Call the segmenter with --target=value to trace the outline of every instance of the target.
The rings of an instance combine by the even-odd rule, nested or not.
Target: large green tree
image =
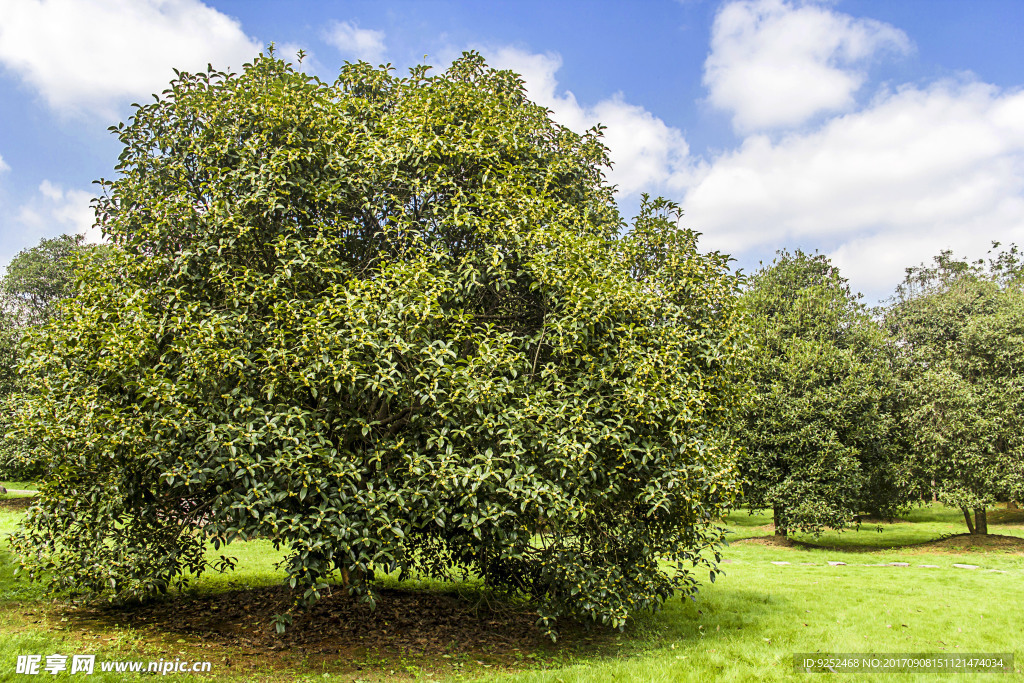
[[[967,262],[944,250],[930,264],[911,268],[887,310],[887,323],[900,341],[901,365],[911,388],[906,418],[913,441],[918,479],[934,484],[936,494],[944,503],[962,509],[970,533],[988,533],[986,509],[999,500],[1024,498],[1024,282],[1017,248],[1012,246],[988,261]]]
[[[96,215],[115,246],[107,263],[83,274],[80,294],[65,319],[33,336],[27,369],[33,392],[16,417],[21,431],[53,473],[13,542],[26,569],[61,589],[144,597],[208,567],[205,545],[263,536],[287,550],[287,580],[308,603],[338,571],[353,594],[372,600],[374,574],[395,571],[445,577],[472,570],[491,587],[522,592],[536,599],[543,626],[564,614],[622,627],[628,615],[696,590],[695,566],[715,574],[722,512],[737,492],[733,450],[727,428],[734,419],[745,336],[728,256],[698,253],[696,234],[677,228],[677,206],[647,199],[626,236],[603,172],[609,162],[597,128],[581,136],[550,121],[547,110],[528,101],[518,75],[488,68],[478,54],[466,54],[440,76],[418,67],[404,79],[363,63],[345,66],[335,84],[324,83],[266,55],[236,73],[181,74],[161,97],[115,129],[123,145],[117,180],[107,182]]]
[[[881,327],[874,322],[838,270],[824,255],[797,252],[780,252],[774,262],[753,275],[743,298],[753,322],[757,352],[752,364],[753,401],[740,424],[739,435],[746,449],[740,465],[744,480],[744,503],[752,509],[768,508],[774,511],[775,533],[782,536],[796,530],[817,533],[826,528],[844,528],[862,511],[890,517],[904,502],[906,489],[900,463],[896,426],[899,392],[891,367],[891,350]]]

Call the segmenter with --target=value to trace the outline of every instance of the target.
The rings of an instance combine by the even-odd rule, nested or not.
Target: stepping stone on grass
[[[937,565],[925,564],[921,564],[923,565],[918,565],[918,567],[923,568],[941,568],[941,567]]]
[[[778,566],[787,566],[791,564],[790,562],[782,561],[772,561],[771,564]]]
[[[886,566],[903,567],[909,567],[910,565],[909,563],[903,562],[891,562]]]
[[[958,564],[954,563],[952,566],[956,568],[967,569],[978,569],[978,566],[974,565],[964,564]]]
[[[1008,573],[1004,570],[990,569],[985,571],[995,573]]]
[[[828,564],[830,566],[846,566],[847,563],[839,561],[829,561]]]

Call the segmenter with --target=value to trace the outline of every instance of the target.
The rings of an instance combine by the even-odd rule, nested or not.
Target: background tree
[[[0,295],[4,311],[13,317],[17,326],[36,325],[47,322],[57,314],[57,303],[73,294],[74,276],[77,255],[95,246],[85,244],[83,236],[75,234],[43,239],[34,247],[19,252],[7,266],[5,275],[0,281]]]
[[[545,109],[528,101],[518,75],[488,68],[477,54],[467,54],[439,77],[419,66],[404,79],[362,63],[344,67],[336,84],[326,84],[266,55],[236,74],[181,74],[161,98],[115,129],[123,145],[117,181],[105,182],[96,216],[115,246],[104,266],[83,272],[79,295],[63,320],[32,335],[28,376],[33,392],[16,415],[18,427],[53,473],[13,543],[26,569],[54,587],[125,597],[150,595],[209,567],[205,546],[263,535],[287,550],[287,581],[306,602],[316,599],[332,572],[341,571],[351,592],[371,601],[374,573],[398,571],[447,578],[472,570],[494,589],[522,591],[537,600],[542,625],[566,614],[622,627],[628,615],[696,590],[695,566],[716,573],[721,515],[736,493],[731,425],[745,338],[736,304],[738,283],[725,255],[698,253],[696,234],[676,228],[677,206],[647,199],[627,237],[602,172],[609,160],[596,128],[581,136],[551,122]]]
[[[85,245],[81,235],[62,235],[55,238],[44,238],[34,247],[21,251],[12,259],[0,281],[0,434],[6,436],[8,431],[7,420],[12,409],[7,403],[18,389],[17,368],[20,342],[27,328],[45,323],[57,316],[60,302],[73,295],[74,271],[78,258],[83,251],[94,247]],[[0,437],[0,479],[32,479],[40,474],[39,467],[28,467],[19,457],[19,450],[10,439]]]
[[[930,265],[909,268],[887,311],[887,323],[899,341],[903,371],[912,389],[907,417],[914,444],[919,479],[935,482],[937,495],[945,504],[961,508],[970,533],[987,534],[986,508],[1003,499],[1020,499],[1024,490],[1024,380],[1021,372],[1024,361],[1024,302],[1019,254],[1013,246],[996,254],[989,262],[957,260],[948,250],[939,254]]]
[[[826,528],[844,528],[857,514],[866,511],[889,517],[904,503],[906,488],[902,478],[896,424],[899,393],[888,360],[890,352],[881,327],[875,324],[839,273],[824,255],[797,252],[780,252],[773,263],[754,274],[743,299],[752,318],[758,350],[752,363],[753,402],[740,425],[739,435],[746,451],[739,464],[744,478],[743,501],[752,509],[768,507],[774,511],[776,534],[783,536],[794,530],[817,533]]]

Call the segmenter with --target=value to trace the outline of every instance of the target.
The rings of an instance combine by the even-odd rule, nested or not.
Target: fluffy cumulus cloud
[[[118,104],[164,90],[173,75],[172,68],[191,71],[205,70],[208,63],[219,69],[238,69],[260,51],[261,45],[244,33],[238,21],[196,0],[4,0],[0,18],[0,62],[39,92],[50,106],[63,111],[90,111],[110,118]]]
[[[881,294],[901,279],[904,267],[930,259],[942,247],[970,256],[981,256],[991,240],[1024,242],[1024,91],[1004,91],[986,84],[971,81],[937,83],[925,88],[908,87],[880,95],[864,110],[831,119],[812,132],[772,139],[764,135],[751,135],[736,149],[707,163],[683,201],[692,223],[700,226],[714,246],[732,252],[788,246],[820,247],[831,252],[837,263],[866,293]]]
[[[93,198],[92,194],[84,190],[65,189],[60,185],[44,179],[38,188],[37,194],[19,208],[14,221],[32,235],[39,235],[35,239],[51,234],[83,234],[89,242],[102,242],[101,232],[95,225],[95,215],[90,203]]]
[[[552,110],[554,119],[579,132],[599,122],[608,127],[605,136],[615,167],[609,179],[620,186],[620,196],[647,190],[682,200],[685,224],[704,233],[703,246],[736,254],[748,266],[782,248],[818,249],[830,255],[856,288],[873,300],[884,298],[902,278],[906,267],[927,261],[946,247],[971,258],[983,257],[992,240],[1024,244],[1024,91],[998,88],[969,78],[878,90],[864,102],[849,104],[846,112],[828,114],[812,107],[821,117],[798,128],[750,132],[732,149],[706,156],[692,153],[682,132],[616,94],[587,106],[557,83],[560,56],[508,48],[482,49],[490,63],[522,73],[531,98]],[[849,55],[868,55],[880,45],[903,46],[905,37],[891,29],[808,5],[797,7],[774,3],[765,6],[779,8],[775,20],[798,38],[809,30],[800,21],[828,16],[825,26],[845,27],[846,42],[835,48]],[[799,49],[790,56],[798,70],[807,62]],[[740,8],[747,12],[753,4],[740,1]]]
[[[292,42],[286,42],[275,45],[275,55],[290,63],[299,70],[312,75],[322,68],[314,53],[308,48],[301,44]],[[301,51],[302,61],[299,61]]]
[[[886,51],[907,52],[912,44],[903,32],[887,24],[869,19],[857,19],[814,4],[796,7],[782,0],[751,0],[727,4],[717,14],[712,29],[711,50],[705,64],[704,82],[709,91],[709,100],[714,106],[732,112],[734,128],[742,132],[798,125],[819,113],[846,110],[854,104],[854,96],[866,80],[865,66],[872,57]]]
[[[90,192],[76,189],[68,189],[48,180],[43,180],[33,193],[21,203],[9,206],[0,206],[0,272],[19,251],[36,245],[40,239],[61,234],[83,234],[88,242],[97,243],[103,241],[102,233],[95,225],[95,215],[90,203],[93,197]]]
[[[381,31],[360,28],[353,23],[346,21],[335,21],[328,26],[323,36],[325,40],[345,56],[366,61],[375,64],[381,62],[386,52],[385,33]]]
[[[556,75],[563,61],[557,54],[537,54],[507,46],[495,49],[481,48],[491,65],[512,70],[522,75],[530,98],[551,110],[555,121],[577,132],[582,132],[599,123],[605,125],[604,138],[614,165],[608,180],[616,184],[621,194],[630,195],[659,186],[668,178],[686,176],[689,148],[681,131],[666,124],[644,108],[627,102],[619,93],[590,106],[581,105],[571,91],[560,91]]]

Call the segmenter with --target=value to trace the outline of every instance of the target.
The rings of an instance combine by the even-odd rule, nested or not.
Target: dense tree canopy
[[[728,256],[697,252],[697,234],[677,228],[678,208],[661,200],[648,201],[626,236],[602,170],[609,164],[598,128],[580,136],[551,122],[547,111],[526,99],[520,78],[468,53],[438,77],[419,67],[403,79],[363,63],[345,66],[335,84],[325,84],[268,55],[238,73],[181,74],[164,95],[115,129],[124,147],[115,181],[106,181],[96,214],[115,248],[104,267],[83,271],[80,295],[63,322],[34,334],[26,369],[32,392],[16,416],[20,432],[52,473],[14,544],[28,570],[61,588],[127,597],[149,595],[207,567],[205,545],[262,536],[287,549],[288,582],[309,602],[337,571],[353,593],[371,601],[374,574],[420,572],[442,578],[467,569],[493,587],[524,592],[537,600],[543,625],[565,614],[621,626],[630,613],[656,607],[674,591],[693,593],[699,564],[715,575],[720,515],[736,494],[733,450],[727,428],[733,421],[745,336]]]
[[[934,482],[940,501],[963,510],[967,526],[972,533],[987,533],[986,509],[999,500],[1024,498],[1024,280],[1015,246],[1001,252],[988,263],[958,260],[947,250],[936,257],[932,265],[910,268],[888,311],[887,322],[901,343],[902,368],[911,387],[907,418],[912,436],[919,480]]]
[[[791,529],[817,533],[826,528],[844,528],[860,511],[892,516],[904,498],[899,436],[896,430],[899,394],[890,366],[891,353],[880,325],[875,324],[833,264],[824,256],[781,252],[775,261],[755,274],[743,298],[752,317],[758,350],[752,365],[753,402],[738,430],[746,450],[740,464],[744,479],[744,501],[748,507],[773,509],[777,534],[786,535]]]

